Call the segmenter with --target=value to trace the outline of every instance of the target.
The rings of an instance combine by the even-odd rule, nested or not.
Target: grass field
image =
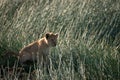
[[[49,1],[41,0],[0,0],[0,66],[4,66],[9,67],[13,66],[16,67],[15,62],[16,58],[6,58],[2,57],[2,56],[6,50],[8,51],[12,51],[17,52],[23,47],[28,44],[36,40],[41,38],[46,32],[50,32],[59,33],[58,44],[55,48],[51,48],[50,55],[49,55],[51,62],[50,71],[49,69],[49,74],[48,74],[43,71],[45,70],[38,67],[36,68],[36,72],[32,75],[35,79],[33,80],[90,80],[119,80],[120,78],[120,1],[118,0],[47,0]],[[9,72],[4,72],[4,74],[3,78],[6,80],[18,80],[19,74],[15,69],[13,73],[11,78],[10,74],[6,74]],[[25,80],[29,78],[30,74],[29,72],[22,80]],[[1,67],[0,70],[2,69]]]

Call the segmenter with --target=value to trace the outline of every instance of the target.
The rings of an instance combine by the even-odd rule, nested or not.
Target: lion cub
[[[49,51],[50,47],[55,47],[57,43],[57,40],[58,34],[48,33],[46,33],[44,37],[39,40],[36,41],[26,46],[20,50],[19,54],[19,58],[21,63],[25,63],[27,61],[37,61],[42,62],[47,65],[48,63],[49,65],[49,58],[48,60]]]

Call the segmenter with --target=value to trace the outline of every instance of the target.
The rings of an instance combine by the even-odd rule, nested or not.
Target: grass
[[[1,55],[4,54],[4,51],[8,50],[12,51],[17,52],[23,47],[31,42],[32,42],[42,37],[46,32],[50,32],[59,33],[58,44],[56,48],[52,48],[49,55],[51,62],[50,71],[48,75],[43,69],[38,66],[33,67],[36,69],[35,73],[31,74],[35,79],[33,80],[40,80],[40,79],[44,80],[48,79],[53,80],[119,80],[120,76],[120,36],[120,26],[119,28],[120,22],[120,9],[119,11],[120,5],[120,1],[118,0],[113,1],[111,0],[55,0],[51,0],[47,1],[41,0],[22,0],[18,3],[17,0],[1,0],[0,4],[0,61],[0,65],[2,66],[3,65],[7,67],[10,67],[14,65],[15,67],[19,66],[15,63],[16,58],[12,57],[8,58],[3,58]],[[18,74],[15,68],[11,78],[8,72],[9,71],[4,71],[5,74],[3,78],[6,80],[8,79],[12,80],[15,79],[17,80],[19,76],[19,72]],[[30,69],[28,74],[24,73],[24,78],[23,76],[22,80],[27,79],[31,76],[30,75],[31,70]]]

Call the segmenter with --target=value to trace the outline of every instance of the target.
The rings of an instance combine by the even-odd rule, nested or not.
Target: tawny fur
[[[20,62],[23,63],[27,61],[39,61],[41,64],[42,60],[44,64],[49,64],[49,58],[48,60],[49,51],[50,47],[55,47],[57,43],[57,39],[58,35],[59,34],[47,33],[43,38],[32,43],[26,46],[20,50],[19,55]]]
[[[26,63],[28,61],[33,61],[31,62],[36,61],[37,61],[41,63],[42,62],[47,65],[49,65],[49,57],[48,59],[49,51],[50,47],[55,47],[57,43],[57,40],[58,34],[50,33],[46,33],[44,37],[38,40],[33,42],[34,43],[31,43],[23,48],[19,51],[19,54],[14,52],[10,51],[5,52],[4,56],[17,56],[20,61],[20,63]]]

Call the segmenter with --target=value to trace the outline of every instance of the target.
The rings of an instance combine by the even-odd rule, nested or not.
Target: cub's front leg
[[[47,67],[50,67],[50,61],[48,55],[43,55],[43,65]]]

